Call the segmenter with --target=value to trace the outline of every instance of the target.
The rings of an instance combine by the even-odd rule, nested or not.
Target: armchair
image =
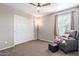
[[[59,43],[59,48],[66,53],[73,51],[77,51],[78,49],[78,40],[77,35],[77,31],[73,31],[75,32],[71,32],[67,40],[65,37],[61,37],[60,44]]]

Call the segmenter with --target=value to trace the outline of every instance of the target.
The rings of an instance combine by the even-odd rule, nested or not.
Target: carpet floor
[[[39,40],[35,40],[31,41],[21,44],[14,46],[16,47],[11,48],[1,51],[0,52],[0,56],[79,56],[79,52],[78,51],[76,52],[71,52],[67,54],[66,55],[63,51],[59,50],[58,51],[54,53],[48,50],[48,42],[43,41]]]

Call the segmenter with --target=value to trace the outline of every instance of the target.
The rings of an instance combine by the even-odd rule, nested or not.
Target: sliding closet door
[[[14,39],[15,45],[18,44],[26,42],[32,40],[34,36],[33,31],[32,20],[27,18],[28,17],[26,17],[19,15],[14,15]]]

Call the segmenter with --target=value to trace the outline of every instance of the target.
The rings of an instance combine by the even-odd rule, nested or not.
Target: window
[[[73,14],[69,13],[68,14],[64,14],[60,15],[57,16],[57,20],[58,30],[58,35],[62,35],[65,31],[67,31],[71,29],[71,15]]]

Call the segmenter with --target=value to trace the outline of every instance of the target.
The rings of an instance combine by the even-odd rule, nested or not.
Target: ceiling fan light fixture
[[[36,3],[30,3],[31,5],[36,6],[37,12],[40,12],[41,7],[47,6],[51,4],[50,3],[46,3],[44,4],[40,3],[34,4]]]
[[[40,12],[41,8],[42,7],[37,7],[37,11]]]
[[[38,7],[37,6],[37,10],[40,10],[42,8]]]

